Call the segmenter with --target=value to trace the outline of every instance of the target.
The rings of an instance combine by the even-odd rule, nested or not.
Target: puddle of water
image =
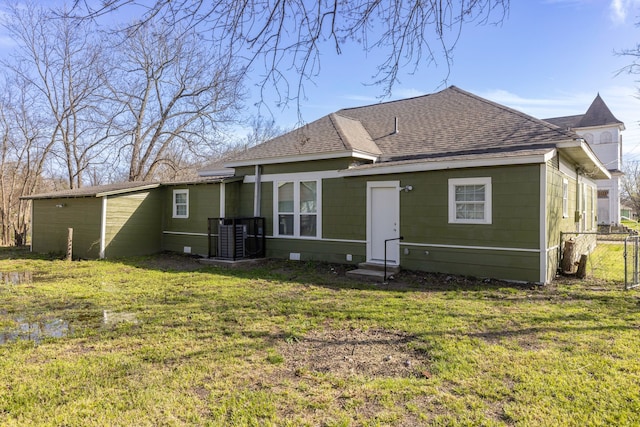
[[[29,322],[22,318],[16,318],[17,327],[11,330],[0,331],[0,344],[4,344],[12,341],[21,340],[26,340],[38,343],[45,338],[61,338],[67,336],[70,332],[70,327],[67,321],[60,319],[51,319]]]
[[[68,320],[56,318],[50,319],[43,319],[35,321],[29,321],[22,317],[17,317],[12,320],[17,324],[9,329],[0,329],[0,345],[19,340],[23,340],[32,341],[38,343],[47,338],[64,338],[71,334],[71,331],[85,329],[99,329],[102,327],[111,327],[121,324],[130,324],[137,325],[139,321],[136,314],[131,312],[118,312],[111,310],[102,310],[102,314],[98,311],[80,316],[73,321],[73,328]]]
[[[28,271],[21,272],[0,272],[0,282],[9,285],[14,285],[27,284],[32,283],[33,277],[32,272]]]

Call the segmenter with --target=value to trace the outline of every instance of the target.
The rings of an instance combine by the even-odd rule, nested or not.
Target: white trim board
[[[540,248],[545,249],[540,251],[540,270],[539,275],[540,283],[547,283],[548,253],[546,249],[547,245],[547,229],[548,221],[547,198],[547,167],[546,163],[540,165],[540,197],[539,206],[540,212],[539,216],[540,218],[539,231],[540,229],[539,242]]]
[[[359,168],[347,169],[339,172],[344,176],[360,176],[403,173],[441,170],[452,169],[458,169],[482,167],[545,163],[554,157],[556,149],[549,149],[547,153],[541,154],[471,159],[442,161],[433,160],[426,160],[422,162],[399,163],[386,165],[383,163],[378,163],[374,166],[370,166]]]
[[[209,237],[207,233],[183,232],[169,231],[168,231],[164,231],[162,232],[163,234],[178,235],[199,236]]]
[[[374,162],[378,160],[378,156],[366,153],[356,150],[349,150],[351,151],[331,152],[326,153],[306,154],[268,158],[233,161],[224,164],[225,167],[230,168],[248,166],[288,163],[294,163],[303,161],[326,160],[341,158],[356,158],[374,161]]]
[[[540,249],[521,248],[503,247],[472,246],[460,245],[436,244],[414,243],[402,241],[399,246],[406,246],[429,247],[443,248],[450,249],[461,249],[482,250],[505,251],[537,253],[541,252]]]
[[[346,243],[366,244],[366,240],[354,240],[344,239],[322,238],[296,237],[286,236],[266,236],[265,235],[266,239],[281,240],[296,240],[309,241],[309,240],[319,242]]]

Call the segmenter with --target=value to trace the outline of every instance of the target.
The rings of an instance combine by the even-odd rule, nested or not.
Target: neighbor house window
[[[491,215],[491,206],[492,202],[491,189],[491,178],[487,177],[480,178],[469,178],[449,179],[449,223],[478,224],[491,224],[492,220]]]
[[[276,183],[277,187],[274,192],[275,220],[274,228],[279,236],[304,237],[314,238],[319,236],[319,205],[320,181],[312,180],[314,181],[281,181]]]
[[[173,190],[173,218],[188,218],[189,214],[188,204],[189,194],[189,190],[184,189],[180,190]]]
[[[568,199],[569,187],[569,183],[567,179],[563,179],[562,188],[562,209],[563,217],[566,218],[569,216],[569,204]]]

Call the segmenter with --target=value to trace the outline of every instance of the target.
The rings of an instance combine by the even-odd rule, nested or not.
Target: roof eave
[[[557,147],[559,151],[567,156],[577,164],[581,165],[586,173],[594,179],[610,179],[611,175],[606,168],[597,157],[588,144],[584,139],[580,138],[579,139],[563,141],[558,143]]]
[[[336,159],[341,158],[350,158],[350,157],[368,160],[375,162],[378,160],[379,156],[375,154],[363,152],[358,150],[344,150],[346,151],[332,152],[328,152],[275,157],[251,159],[236,161],[225,163],[225,167],[230,168],[259,165],[302,162],[307,161]]]
[[[457,169],[498,166],[502,166],[545,163],[555,156],[556,150],[552,148],[543,153],[527,154],[504,157],[488,157],[479,155],[476,159],[456,159],[444,161],[439,161],[435,159],[427,159],[417,162],[413,161],[399,162],[392,165],[386,165],[383,163],[378,163],[377,165],[364,168],[356,168],[341,170],[340,173],[345,176],[363,176],[430,171],[452,169]]]
[[[235,172],[233,168],[219,168],[221,169],[207,170],[202,170],[198,171],[198,176],[203,177],[220,177],[233,176]]]
[[[145,185],[138,187],[133,187],[125,189],[101,192],[94,195],[98,198],[100,197],[116,195],[140,191],[157,188],[162,184],[158,183],[154,183],[152,184]]]

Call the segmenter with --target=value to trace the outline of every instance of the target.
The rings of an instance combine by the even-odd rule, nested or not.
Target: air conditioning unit
[[[246,226],[240,225],[219,225],[218,252],[218,257],[223,258],[235,259],[245,257]]]

